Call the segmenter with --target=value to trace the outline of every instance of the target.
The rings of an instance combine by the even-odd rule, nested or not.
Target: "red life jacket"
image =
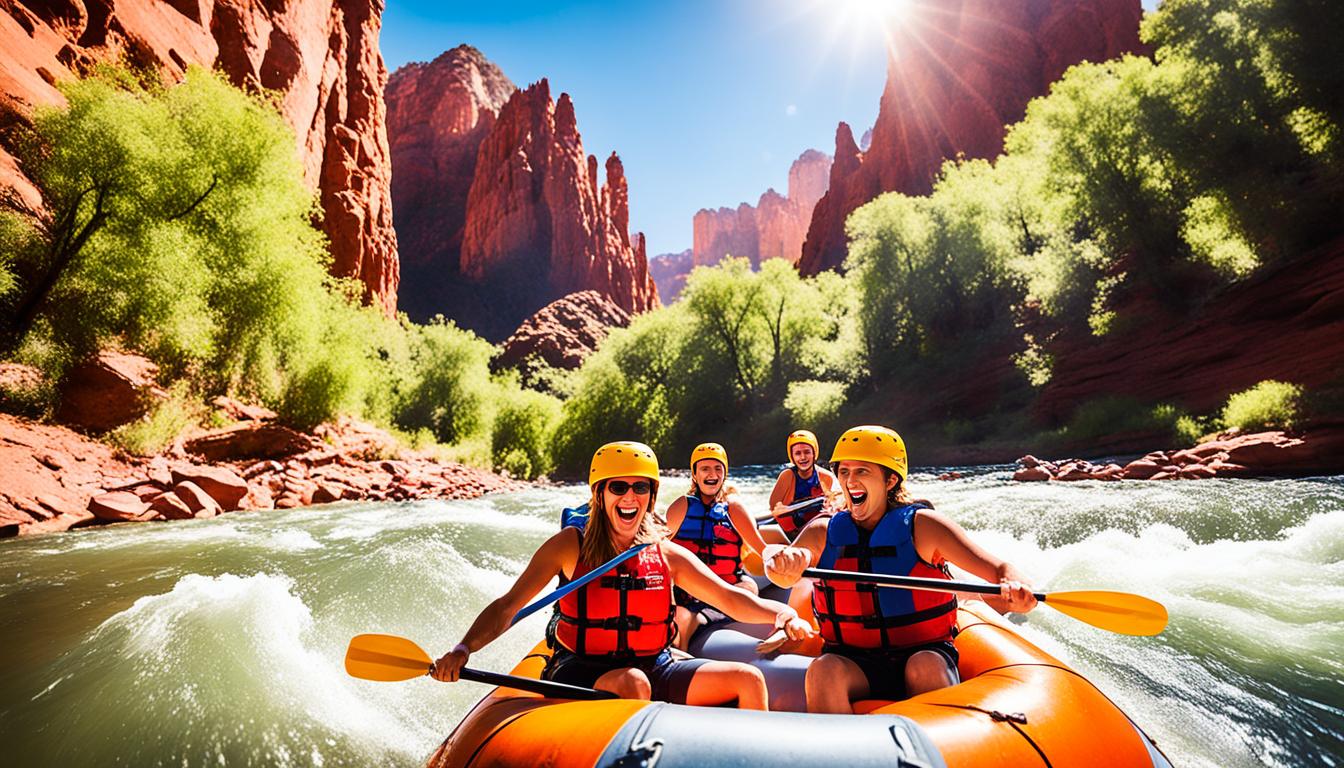
[[[691,493],[685,497],[687,506],[685,517],[672,540],[685,547],[693,553],[726,583],[736,583],[741,564],[742,538],[732,526],[728,513],[728,503],[721,500],[708,509],[697,495]]]
[[[774,515],[774,519],[790,541],[794,540],[799,532],[810,522],[822,514],[825,505],[818,505],[813,507],[796,510],[782,515]],[[804,480],[798,473],[796,467],[790,467],[790,471],[794,473],[794,490],[792,504],[807,499],[825,496],[820,471],[814,468],[811,480]]]
[[[827,644],[867,649],[888,648],[897,649],[952,639],[955,633],[956,599],[953,594],[879,587],[874,584],[822,580],[815,582],[813,604],[822,635]],[[840,512],[831,518],[827,531],[827,542],[818,563],[819,568],[890,575],[950,579],[946,571],[923,561],[915,550],[912,531],[916,512],[927,505],[917,503],[889,510],[871,533],[857,527],[848,511]]]
[[[675,632],[671,572],[659,546],[653,545],[625,561],[580,589],[561,598],[558,604],[558,622],[555,629],[556,640],[564,647],[578,655],[620,658],[656,656],[670,645]],[[580,561],[571,578],[576,579],[592,569]]]

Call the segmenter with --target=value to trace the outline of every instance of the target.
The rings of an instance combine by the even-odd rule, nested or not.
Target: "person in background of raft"
[[[762,527],[760,533],[764,543],[786,545],[793,541],[812,520],[831,516],[840,504],[836,503],[837,497],[843,498],[836,477],[829,471],[817,465],[819,446],[815,433],[800,428],[789,434],[786,440],[786,451],[791,463],[780,473],[769,497],[769,505],[775,524]],[[790,591],[789,604],[806,619],[811,620],[812,587],[810,581],[801,581]],[[788,506],[811,498],[825,499],[822,503],[814,507],[788,511]],[[781,645],[765,644],[763,651],[782,649]]]
[[[608,691],[627,698],[713,706],[735,701],[740,708],[767,710],[769,696],[761,672],[747,663],[673,659],[669,647],[674,633],[672,593],[675,585],[744,621],[771,623],[791,637],[806,638],[813,630],[787,606],[726,585],[692,554],[665,538],[653,515],[658,483],[658,461],[649,446],[631,441],[604,444],[594,455],[590,468],[591,513],[584,529],[567,525],[542,544],[509,591],[489,604],[477,617],[460,643],[432,664],[431,675],[442,682],[455,682],[470,656],[509,628],[512,617],[555,577],[574,579],[637,544],[651,544],[636,555],[559,601],[561,618],[555,634],[559,645],[542,674],[545,679]]]
[[[849,503],[848,510],[809,523],[791,546],[767,546],[765,569],[773,583],[792,587],[807,567],[948,579],[949,562],[1001,587],[1000,595],[985,600],[999,611],[1027,612],[1037,603],[1016,567],[978,547],[956,523],[923,502],[914,502],[906,484],[908,459],[904,443],[894,430],[879,426],[858,426],[843,433],[830,459]],[[814,585],[814,608],[825,644],[823,655],[810,664],[805,678],[809,712],[851,714],[853,701],[866,698],[897,700],[958,683],[958,656],[954,643],[957,599],[955,594],[880,587],[870,584],[820,579]]]
[[[780,473],[772,490],[768,502],[775,525],[762,528],[761,533],[767,544],[789,544],[811,520],[831,514],[836,510],[832,500],[841,493],[838,482],[834,474],[816,464],[819,451],[817,437],[810,431],[801,429],[790,433],[786,439],[786,452],[791,463]],[[791,511],[786,510],[788,506],[811,498],[826,498],[820,506]]]
[[[719,443],[702,443],[692,451],[690,461],[692,484],[686,495],[674,500],[667,512],[667,528],[673,532],[673,540],[691,552],[725,583],[754,594],[758,593],[757,585],[743,570],[741,561],[744,544],[759,553],[765,546],[752,517],[737,498],[735,488],[727,485],[728,461],[726,450]],[[686,649],[692,635],[702,627],[726,621],[727,617],[706,603],[678,590],[676,596],[677,648]]]

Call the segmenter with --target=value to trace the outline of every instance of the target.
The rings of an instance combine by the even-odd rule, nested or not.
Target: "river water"
[[[583,487],[544,487],[469,501],[334,505],[299,510],[232,514],[211,520],[132,525],[0,542],[0,737],[6,765],[133,765],[417,765],[486,690],[472,683],[372,683],[349,678],[341,666],[349,637],[373,630],[411,637],[436,656],[453,645],[482,606],[506,589],[536,547],[554,530],[560,507],[583,500]],[[1141,593],[1167,605],[1172,622],[1159,638],[1133,638],[1106,633],[1042,607],[1019,626],[1028,638],[1090,678],[1154,738],[1177,766],[1337,766],[1344,756],[1344,477],[1295,480],[1013,484],[1004,468],[984,467],[950,482],[915,473],[912,488],[958,520],[990,551],[1012,560],[1044,590],[1099,588]],[[543,611],[473,657],[473,667],[506,671],[541,637]],[[732,473],[752,512],[762,512],[775,468],[744,468]],[[667,477],[659,504],[664,508],[687,480]]]

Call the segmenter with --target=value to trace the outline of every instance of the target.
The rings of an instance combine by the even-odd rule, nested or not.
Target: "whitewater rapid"
[[[454,645],[480,608],[507,588],[539,543],[554,531],[560,508],[583,500],[584,488],[558,485],[467,501],[333,505],[299,510],[232,514],[211,520],[127,526],[0,542],[0,642],[10,660],[0,671],[0,741],[16,765],[417,765],[486,690],[469,682],[446,686],[427,679],[381,685],[347,677],[341,663],[350,636],[372,630],[410,637],[436,655]],[[1018,624],[1027,637],[1089,677],[1157,741],[1175,764],[1184,766],[1339,765],[1344,753],[1344,477],[1297,480],[1012,484],[1004,468],[973,468],[964,479],[942,482],[916,472],[912,487],[965,526],[986,549],[1012,560],[1044,590],[1099,588],[1141,593],[1167,605],[1172,624],[1156,639],[1114,636],[1042,607]],[[473,657],[473,667],[506,671],[541,637],[543,611]],[[774,468],[734,468],[733,477],[752,511],[763,512]],[[687,480],[668,476],[658,502],[665,508]]]

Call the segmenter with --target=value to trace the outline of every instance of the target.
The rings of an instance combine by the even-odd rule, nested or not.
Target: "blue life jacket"
[[[590,510],[590,503],[586,502],[579,506],[574,508],[566,508],[562,509],[560,524],[561,529],[568,527],[575,527],[583,531],[586,527],[589,518]]]
[[[733,527],[729,517],[727,500],[718,502],[708,508],[696,494],[689,494],[685,497],[687,506],[684,520],[672,540],[691,551],[717,575],[728,583],[736,583],[741,565],[742,538]]]

